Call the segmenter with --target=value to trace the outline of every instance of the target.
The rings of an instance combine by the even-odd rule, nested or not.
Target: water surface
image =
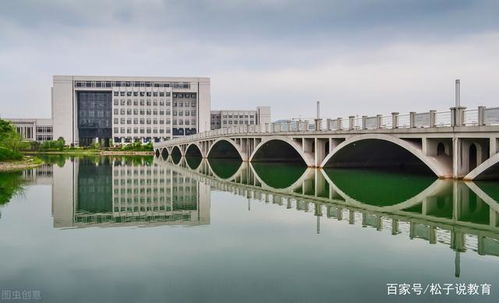
[[[44,302],[416,302],[497,302],[499,269],[499,188],[497,183],[465,183],[420,176],[352,170],[316,170],[282,164],[249,164],[232,161],[177,159],[178,164],[151,157],[92,157],[76,158],[50,157],[52,164],[20,173],[0,175],[0,258],[0,289],[39,290]],[[387,296],[387,283],[491,283],[491,296]]]

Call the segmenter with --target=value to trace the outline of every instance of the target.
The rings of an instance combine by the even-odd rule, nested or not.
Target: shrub
[[[45,151],[52,150],[57,150],[62,151],[64,148],[65,144],[65,140],[61,137],[56,140],[45,141],[41,144],[40,149]]]
[[[125,145],[121,147],[122,150],[129,151],[152,151],[153,149],[152,143],[151,142],[144,144],[143,145],[140,141],[136,141],[136,142]]]
[[[0,147],[0,161],[19,160],[20,160],[23,158],[22,154],[16,151],[11,150],[4,147]]]

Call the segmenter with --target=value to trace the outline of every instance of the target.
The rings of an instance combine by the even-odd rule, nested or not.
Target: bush
[[[121,149],[125,151],[152,151],[153,149],[152,143],[151,142],[144,144],[143,144],[139,141],[132,143],[122,146],[122,148]]]
[[[11,150],[3,147],[0,147],[0,161],[19,160],[20,160],[23,158],[22,154],[16,151]]]
[[[57,150],[62,151],[64,148],[65,144],[65,140],[61,137],[56,140],[46,141],[41,144],[40,149],[45,151],[52,150]]]

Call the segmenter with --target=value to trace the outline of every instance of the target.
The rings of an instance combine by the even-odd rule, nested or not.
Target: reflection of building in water
[[[143,226],[167,224],[191,225],[210,224],[210,191],[207,185],[201,184],[188,177],[182,176],[167,168],[145,163],[135,165],[125,160],[104,158],[94,162],[90,159],[85,159],[69,162],[63,167],[54,166],[53,205],[54,227],[82,227],[91,225],[106,226],[136,225]]]
[[[53,169],[52,165],[48,164],[44,164],[42,165],[32,169],[22,171],[23,180],[29,184],[45,184],[47,185],[52,184],[52,175]]]

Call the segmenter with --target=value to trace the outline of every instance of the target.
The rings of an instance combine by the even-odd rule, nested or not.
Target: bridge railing
[[[499,107],[491,108],[480,107],[478,108],[479,114],[479,126],[481,121],[483,124],[480,125],[499,125]]]
[[[442,111],[440,112],[436,112],[435,115],[435,127],[448,127],[452,126],[452,118],[451,111]]]
[[[396,127],[397,128],[410,128],[410,114],[404,114],[402,115],[398,115],[398,123]]]
[[[454,107],[447,111],[439,111],[431,110],[427,112],[402,114],[394,112],[390,115],[362,116],[350,116],[347,118],[339,117],[335,119],[320,120],[317,126],[315,121],[311,122],[307,120],[292,121],[277,123],[267,123],[263,125],[237,125],[226,128],[218,129],[170,140],[177,143],[189,142],[193,140],[207,138],[217,138],[221,136],[233,134],[258,134],[267,133],[308,132],[327,131],[331,132],[340,131],[353,131],[383,129],[426,128],[433,128],[461,126],[477,127],[484,126],[492,126],[499,125],[499,107],[489,108],[480,106],[476,109],[467,109],[464,107]]]
[[[463,124],[466,126],[478,126],[479,124],[478,113],[478,109],[472,109],[468,110],[465,110],[464,113],[464,119]]]

